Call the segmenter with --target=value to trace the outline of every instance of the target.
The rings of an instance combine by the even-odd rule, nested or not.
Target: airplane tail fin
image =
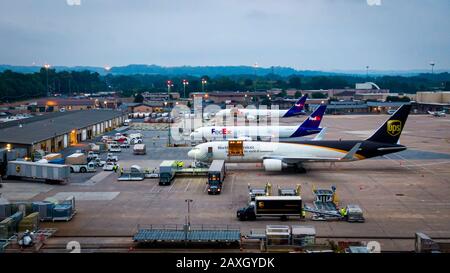
[[[327,107],[326,105],[321,105],[300,125],[300,127],[309,128],[317,128],[319,127],[322,120]]]
[[[303,95],[300,99],[298,99],[294,105],[289,109],[283,117],[289,117],[293,116],[298,115],[304,110],[305,102],[306,104],[307,95]]]
[[[319,128],[321,122],[323,118],[323,116],[326,110],[326,105],[320,105],[304,122],[300,124],[300,125],[291,137],[298,137],[312,134],[317,133],[321,131],[321,128]],[[306,134],[304,133],[307,132]]]
[[[391,116],[390,116],[388,120],[384,122],[372,136],[367,139],[369,141],[379,142],[391,144],[397,144],[411,109],[411,104],[404,104]]]

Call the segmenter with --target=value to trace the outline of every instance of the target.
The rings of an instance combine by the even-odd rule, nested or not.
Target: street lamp
[[[366,78],[368,78],[368,74],[369,66],[366,66]]]
[[[174,86],[172,81],[170,80],[167,81],[168,95],[168,100],[170,99],[170,95],[171,87],[172,87]]]
[[[202,92],[205,92],[205,85],[207,84],[207,80],[206,79],[202,79],[201,81],[202,87]]]
[[[188,80],[184,79],[183,80],[183,86],[184,96],[186,99],[186,86],[190,84],[189,83]]]
[[[49,91],[48,76],[48,71],[50,67],[50,65],[48,64],[44,64],[44,68],[46,69],[46,90],[48,98],[50,95],[49,96]]]
[[[431,73],[434,74],[434,70],[435,62],[433,61],[430,62],[431,69]]]
[[[194,201],[191,199],[186,199],[185,201],[187,204],[188,214],[187,219],[187,223],[189,230],[190,228],[190,203]]]

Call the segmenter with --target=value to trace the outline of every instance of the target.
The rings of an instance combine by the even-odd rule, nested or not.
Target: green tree
[[[300,98],[302,95],[301,91],[296,91],[295,96],[296,99]]]
[[[142,103],[144,100],[144,98],[142,94],[140,93],[136,95],[134,99],[134,102],[137,103]]]
[[[302,83],[300,77],[296,76],[291,76],[293,77],[290,77],[288,81],[288,85],[290,88],[301,89],[302,87]]]
[[[319,92],[313,92],[311,96],[314,99],[318,99],[327,98],[327,94],[326,94]]]

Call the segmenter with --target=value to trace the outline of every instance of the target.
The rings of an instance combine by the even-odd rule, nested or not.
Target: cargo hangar
[[[91,139],[101,134],[112,130],[122,125],[126,117],[124,112],[112,110],[81,110],[77,111],[56,112],[25,119],[7,122],[0,124],[0,148],[5,148],[9,149],[18,148],[26,148],[28,156],[37,150],[42,150],[50,153],[54,152],[58,152],[65,148],[78,144],[79,142]]]

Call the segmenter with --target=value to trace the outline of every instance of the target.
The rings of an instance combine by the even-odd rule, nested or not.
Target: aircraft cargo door
[[[228,156],[243,156],[244,154],[243,140],[230,140],[228,143]]]

